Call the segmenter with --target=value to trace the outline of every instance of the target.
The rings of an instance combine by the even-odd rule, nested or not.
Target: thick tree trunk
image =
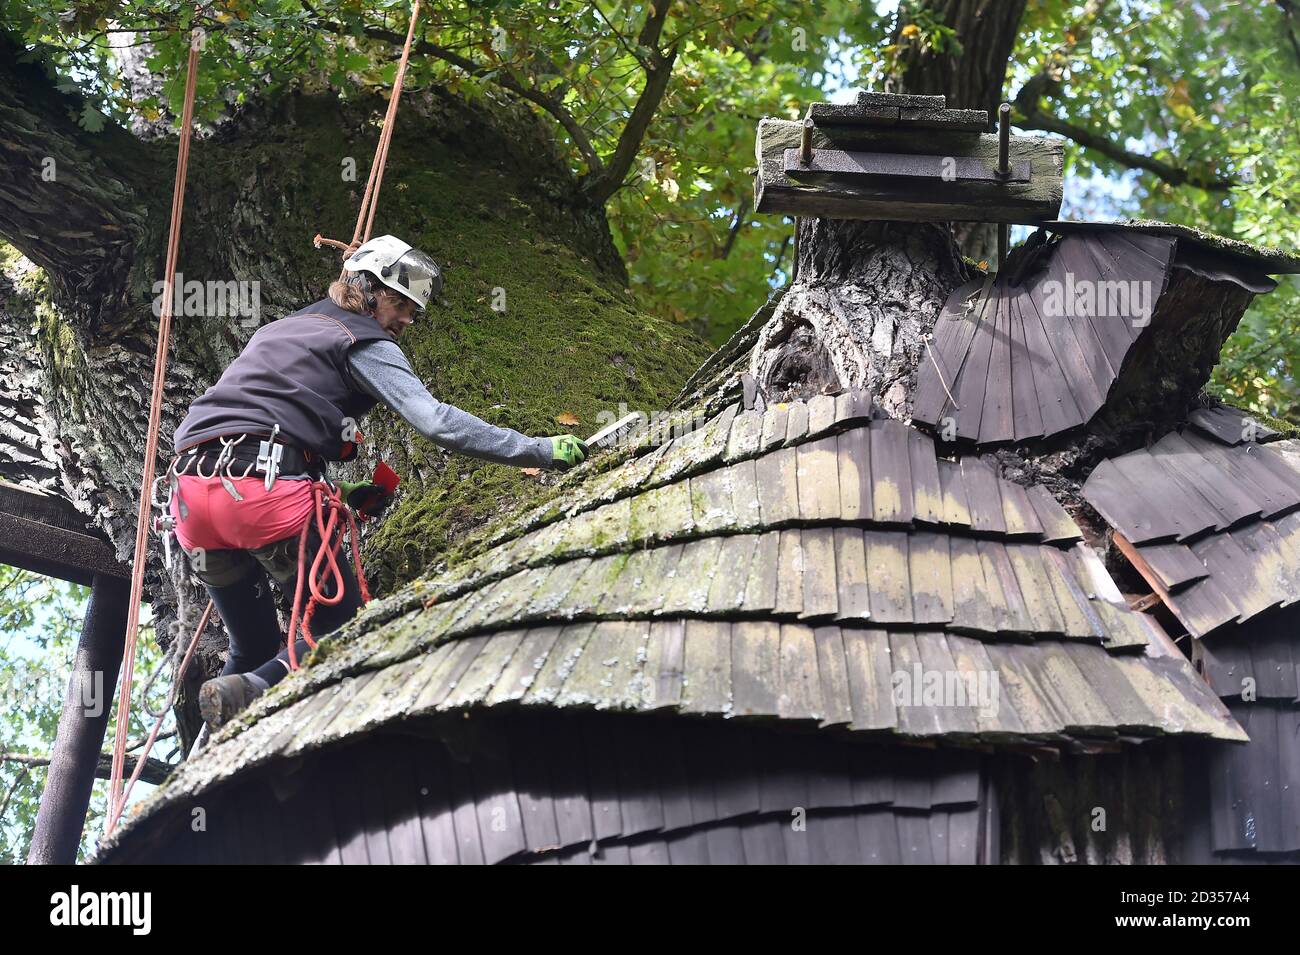
[[[967,270],[948,230],[939,225],[803,218],[799,224],[797,277],[760,333],[750,359],[750,370],[770,399],[779,400],[854,387],[867,387],[891,416],[908,419],[917,365],[925,356],[926,340],[949,293],[969,279]]]
[[[402,236],[427,250],[445,268],[445,301],[403,337],[402,346],[435,395],[493,421],[534,434],[555,433],[557,414],[574,412],[594,431],[598,413],[624,400],[633,406],[660,408],[705,352],[684,332],[636,311],[601,207],[584,198],[545,124],[519,103],[490,96],[471,105],[437,87],[407,92],[390,154],[376,229]],[[43,271],[0,287],[8,372],[0,398],[0,476],[59,491],[108,536],[123,561],[131,561],[157,322],[155,306],[175,159],[174,139],[145,143],[112,125],[95,135],[74,121],[85,104],[60,92],[39,65],[18,63],[18,50],[0,33],[0,156],[0,234]],[[173,433],[191,400],[218,377],[259,325],[319,299],[340,266],[336,251],[312,249],[311,235],[350,236],[367,175],[383,98],[343,103],[333,96],[291,95],[275,102],[253,104],[193,145],[180,254],[181,304],[174,322],[157,466],[165,469]],[[367,543],[366,560],[377,593],[427,571],[461,532],[529,490],[532,479],[433,449],[384,411],[367,420],[368,454],[341,477],[367,472],[381,456],[398,468],[404,480],[399,504]],[[151,538],[145,587],[162,645],[192,631],[192,623],[177,622],[178,587],[197,608],[205,597],[195,582],[174,582],[162,567],[160,545]],[[220,669],[226,638],[214,628],[202,641],[186,689]],[[213,286],[241,282],[253,313],[213,299]],[[179,714],[182,743],[187,746],[199,722],[192,703]],[[55,159],[53,177],[41,177],[47,156]],[[187,285],[208,282],[192,301]]]
[[[893,82],[893,92],[945,95],[948,107],[986,110],[994,119],[997,107],[1004,97],[1008,64],[1028,0],[915,0],[904,7],[894,42],[902,44],[901,71]],[[955,56],[952,47],[923,49],[917,41],[902,37],[902,31],[916,20],[905,11],[915,12],[926,9],[937,22],[954,30],[960,49]]]

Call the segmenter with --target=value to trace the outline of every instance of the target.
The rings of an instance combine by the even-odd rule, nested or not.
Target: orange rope
[[[365,242],[371,238],[372,230],[399,102],[403,86],[420,8],[420,0],[414,0],[407,36],[404,44],[386,114],[369,175],[351,242],[346,244],[338,240],[327,239],[318,233],[312,241],[316,248],[328,245],[343,250],[345,262]],[[347,273],[341,272],[340,279]]]
[[[107,834],[111,834],[125,805],[122,787],[139,619],[147,551],[152,484],[154,477],[173,306],[174,286],[192,127],[199,49],[200,29],[193,28],[191,37],[165,268],[164,292],[155,357],[150,409],[139,500],[131,587],[116,727],[110,778]]]
[[[306,562],[307,542],[312,517],[304,523],[299,536],[298,572],[287,640],[291,671],[298,669],[296,650],[296,634],[300,626],[304,640],[313,648],[317,645],[310,632],[310,621],[318,604],[332,606],[340,602],[344,595],[343,577],[337,563],[337,554],[342,541],[343,528],[338,515],[343,512],[347,517],[355,573],[363,603],[368,603],[371,598],[359,554],[359,540],[355,515],[342,501],[339,489],[323,481],[316,481],[313,487],[316,528],[321,542],[308,574]],[[334,581],[334,597],[326,597],[323,593],[326,569]],[[304,579],[310,595],[304,612],[302,606]],[[326,508],[330,511],[328,520],[323,516]],[[322,561],[327,561],[328,568],[322,567]]]
[[[110,819],[110,832],[119,820],[129,796],[145,765],[159,734],[166,716],[174,704],[185,673],[215,605],[210,598],[202,615],[176,674],[166,703],[161,709],[142,750],[130,779],[126,785],[115,814]]]

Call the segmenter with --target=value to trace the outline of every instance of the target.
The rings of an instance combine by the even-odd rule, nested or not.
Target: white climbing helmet
[[[392,235],[383,235],[371,239],[360,246],[344,263],[345,271],[363,271],[372,275],[387,287],[414,301],[420,308],[424,308],[430,298],[440,294],[442,287],[442,275],[439,266],[427,255]]]

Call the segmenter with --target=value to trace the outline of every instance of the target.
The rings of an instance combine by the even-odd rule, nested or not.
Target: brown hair
[[[369,315],[373,313],[377,303],[377,298],[374,280],[365,272],[349,272],[342,279],[334,281],[329,287],[328,296],[336,306],[355,313]]]

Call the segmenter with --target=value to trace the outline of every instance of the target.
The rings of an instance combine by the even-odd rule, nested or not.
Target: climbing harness
[[[120,693],[110,771],[106,836],[114,831],[161,727],[162,716],[156,722],[127,785],[123,783],[145,565],[152,507],[159,506],[155,468],[174,299],[174,290],[191,139],[199,55],[202,45],[202,31],[196,26],[191,30],[164,275],[163,296],[155,354],[150,406],[139,497],[130,595],[122,663]],[[420,4],[414,0],[409,28],[352,241],[347,245],[316,235],[316,245],[328,244],[343,249],[345,260],[371,233],[398,104],[413,41]],[[316,603],[334,604],[342,598],[341,576],[335,559],[339,541],[328,547],[328,537],[323,535],[322,550],[313,563],[313,573],[325,554],[339,584],[334,599],[321,596],[315,578],[310,585],[311,598],[302,619],[303,633],[312,647],[309,622]],[[324,482],[316,482],[316,517],[318,526],[334,531],[340,502],[337,489]],[[174,704],[183,676],[215,605],[209,600],[175,677],[164,715]],[[353,555],[364,600],[370,599],[356,550],[355,520],[349,513],[349,524],[353,532]],[[269,447],[265,470],[268,490],[279,470],[279,458]],[[164,533],[164,558],[170,558],[169,534],[174,530],[169,513],[156,527]],[[300,538],[298,590],[301,594],[307,527]],[[292,667],[297,668],[292,629],[288,644]],[[227,473],[221,473],[222,484],[239,499]],[[323,517],[322,494],[329,503],[330,517],[327,523]],[[169,470],[170,493],[176,493],[176,475]],[[183,519],[187,511],[182,498],[177,504]]]

